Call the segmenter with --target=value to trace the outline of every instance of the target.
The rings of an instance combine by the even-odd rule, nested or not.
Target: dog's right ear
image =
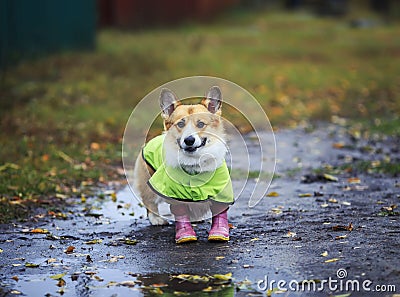
[[[173,112],[178,105],[180,105],[180,103],[176,95],[170,90],[166,88],[161,89],[160,97],[159,101],[160,99],[161,114],[164,119],[168,118]]]

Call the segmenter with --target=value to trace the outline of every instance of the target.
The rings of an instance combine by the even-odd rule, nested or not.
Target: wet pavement
[[[237,202],[230,208],[231,240],[226,243],[207,243],[208,221],[196,224],[195,229],[199,238],[199,242],[183,245],[174,244],[174,226],[151,226],[145,218],[145,210],[133,197],[127,186],[115,195],[111,191],[99,198],[76,199],[69,208],[32,218],[23,223],[0,225],[0,296],[123,296],[182,295],[215,296],[294,295],[327,296],[351,293],[351,296],[391,296],[400,292],[400,219],[397,207],[400,201],[400,178],[378,173],[379,162],[399,162],[398,144],[393,139],[358,139],[341,126],[321,123],[316,129],[301,128],[277,131],[277,171],[268,193],[256,207],[249,209],[247,197],[258,179],[250,179]],[[361,161],[371,167],[367,170],[355,169],[350,172],[347,165]],[[235,191],[242,188],[243,180],[235,176],[234,185]],[[324,170],[331,169],[339,168],[334,174],[324,175]],[[250,148],[254,137],[248,136],[246,140]],[[309,289],[305,280],[309,280]],[[291,290],[297,286],[298,291]]]

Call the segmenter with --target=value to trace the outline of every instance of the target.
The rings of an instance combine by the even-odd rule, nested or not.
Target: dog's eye
[[[205,123],[200,121],[198,122],[197,123],[197,127],[199,128],[203,128],[205,125]]]
[[[183,121],[179,121],[177,124],[177,125],[179,128],[183,128],[185,126],[185,122]]]

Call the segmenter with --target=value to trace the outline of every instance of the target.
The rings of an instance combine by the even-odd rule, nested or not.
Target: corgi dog
[[[199,218],[211,210],[212,218],[212,224],[208,237],[208,241],[229,241],[229,229],[227,212],[230,204],[234,203],[232,185],[225,159],[227,151],[226,139],[221,115],[222,99],[222,94],[219,87],[213,86],[208,91],[203,99],[197,104],[185,104],[169,89],[162,89],[159,99],[162,117],[164,122],[164,133],[152,139],[146,143],[136,161],[134,171],[134,184],[147,210],[149,222],[153,225],[163,225],[169,223],[159,215],[158,205],[162,202],[167,202],[175,219],[175,243],[182,243],[196,241],[197,237],[191,223],[191,218]]]

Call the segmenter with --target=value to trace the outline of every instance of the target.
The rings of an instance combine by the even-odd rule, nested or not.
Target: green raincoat
[[[192,175],[179,168],[173,168],[164,164],[163,149],[163,142],[166,134],[163,134],[154,138],[147,143],[142,150],[142,155],[145,161],[155,172],[149,180],[148,183],[152,190],[162,197],[166,198],[170,198],[182,201],[199,202],[210,199],[214,201],[231,204],[234,202],[232,185],[228,169],[225,160],[222,165],[213,172],[206,172]]]

